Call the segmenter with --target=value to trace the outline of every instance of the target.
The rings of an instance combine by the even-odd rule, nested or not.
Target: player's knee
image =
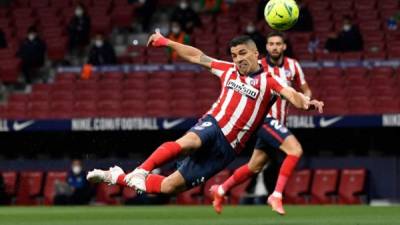
[[[178,193],[182,191],[184,187],[185,186],[180,183],[178,183],[174,180],[167,177],[168,178],[164,179],[161,185],[161,192],[165,194],[174,194]]]
[[[301,157],[303,153],[303,150],[301,145],[297,139],[293,136],[289,136],[284,142],[281,147],[285,153],[289,155],[293,155],[299,157]]]
[[[248,164],[249,170],[255,174],[257,174],[261,172],[263,168],[263,165],[257,164],[249,164],[251,163]]]
[[[182,148],[183,153],[189,153],[193,150],[197,149],[201,147],[201,140],[198,135],[192,132],[188,132],[187,134],[180,138],[176,141]]]

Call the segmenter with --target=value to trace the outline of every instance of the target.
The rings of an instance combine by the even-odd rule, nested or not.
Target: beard
[[[276,55],[275,56],[271,54],[270,55],[271,59],[275,61],[279,60],[283,55],[283,53]]]

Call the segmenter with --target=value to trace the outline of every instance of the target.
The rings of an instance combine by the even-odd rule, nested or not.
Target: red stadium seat
[[[143,90],[132,89],[128,89],[126,90],[122,90],[122,99],[125,100],[139,100],[143,101],[147,99],[147,93]]]
[[[391,67],[375,67],[371,69],[369,73],[372,76],[384,76],[388,77],[393,75],[393,68]]]
[[[375,98],[374,96],[373,110],[375,114],[396,113],[400,112],[399,111],[399,107],[393,97],[385,96],[376,96]]]
[[[30,4],[31,8],[43,8],[48,7],[49,3],[49,0],[30,0]]]
[[[9,59],[7,60],[3,60],[1,64],[0,65],[0,81],[1,79],[3,83],[16,83],[18,80],[20,71],[20,67],[21,61],[18,59]]]
[[[316,60],[334,61],[338,60],[339,58],[339,54],[337,53],[329,53],[319,52],[314,56],[316,56]]]
[[[362,56],[363,55],[359,52],[346,52],[341,54],[340,55],[340,60],[345,61],[343,60],[347,60],[352,61],[350,60],[356,61],[360,61]]]
[[[120,5],[122,6],[117,6],[112,12],[111,17],[112,23],[114,26],[123,27],[129,27],[132,23],[134,11],[135,8],[129,5]]]
[[[386,59],[386,53],[384,52],[364,52],[364,59],[367,60],[382,60]]]
[[[126,187],[124,187],[122,191],[122,201],[126,203],[128,201],[135,198],[137,195],[136,191],[132,188]]]
[[[288,182],[287,188],[285,189],[284,194],[284,202],[287,204],[303,204],[307,203],[308,200],[306,199],[305,194],[309,194],[310,190],[311,176],[312,175],[311,170],[305,169],[306,170],[295,171],[291,176]]]
[[[45,181],[43,194],[44,196],[44,204],[47,205],[52,205],[56,193],[55,192],[55,188],[56,182],[64,182],[66,181],[67,173],[65,172],[58,172],[50,171],[49,173],[48,171]]]
[[[372,114],[373,112],[372,103],[370,102],[368,97],[363,97],[359,96],[361,97],[351,98],[348,102],[349,114],[356,115],[363,115]]]
[[[338,194],[338,203],[343,204],[359,204],[363,203],[363,201],[360,196],[360,194],[363,194],[364,190],[365,183],[366,177],[366,170],[364,169],[346,169],[342,170],[341,175]]]
[[[37,198],[41,193],[42,190],[43,172],[35,172],[31,171],[33,172],[22,172],[20,173],[19,182],[16,199],[16,204],[19,205],[34,205],[39,204],[39,202]]]
[[[116,185],[109,185],[104,183],[100,183],[97,187],[96,200],[96,202],[102,204],[115,205],[120,203],[119,199],[115,198],[116,196],[120,195],[121,190],[120,186]]]
[[[332,4],[332,9],[335,11],[339,11],[351,9],[353,4],[353,1],[337,1]]]
[[[48,39],[46,44],[47,46],[47,54],[50,60],[63,60],[66,54],[67,49],[67,38],[63,37],[57,37],[54,39]]]
[[[151,89],[147,91],[147,99],[150,100],[154,100],[169,101],[171,99],[170,92],[167,91],[167,89]]]
[[[6,194],[10,196],[14,196],[16,194],[17,186],[17,172],[13,171],[8,171],[6,172],[1,172],[2,177],[3,175],[4,185],[4,189]]]
[[[322,68],[319,73],[320,77],[330,76],[334,76],[340,78],[340,76],[341,76],[343,72],[341,68],[333,67],[325,67],[327,68]]]
[[[346,68],[344,72],[347,77],[354,76],[363,76],[367,75],[368,70],[364,67],[348,67],[350,68]]]
[[[206,204],[210,204],[212,201],[213,197],[210,191],[209,190],[213,184],[220,184],[224,182],[225,180],[229,178],[230,174],[231,174],[229,170],[223,170],[220,172],[212,177],[205,183],[203,192],[204,196],[204,203]]]
[[[311,203],[314,204],[330,204],[335,202],[332,196],[336,191],[337,182],[338,178],[338,171],[335,169],[317,169],[314,173],[311,190]]]
[[[176,199],[176,203],[180,205],[198,205],[202,204],[202,186],[198,186],[186,191],[179,194]]]

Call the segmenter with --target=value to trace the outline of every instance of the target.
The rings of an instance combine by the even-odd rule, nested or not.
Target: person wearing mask
[[[181,0],[178,5],[174,10],[171,16],[170,21],[174,21],[179,23],[182,29],[187,33],[192,33],[193,29],[202,25],[199,17],[197,13],[191,8],[187,0]]]
[[[89,184],[86,180],[86,171],[83,170],[83,165],[82,161],[78,159],[74,159],[71,164],[71,168],[69,172],[68,171],[67,182],[68,186],[70,187],[72,191],[72,195],[70,197],[70,201],[68,201],[72,204],[77,205],[85,204],[89,202],[91,198],[91,189]]]
[[[89,55],[88,63],[94,65],[110,65],[115,64],[117,63],[115,51],[113,47],[104,37],[104,35],[99,33],[95,37],[93,44],[90,50]]]
[[[34,79],[38,77],[38,70],[44,65],[46,49],[46,45],[42,39],[38,35],[36,28],[32,26],[28,28],[27,37],[23,41],[18,50],[17,55],[21,59],[22,63],[22,70],[25,80],[26,84],[31,84]]]
[[[345,16],[343,21],[343,25],[342,29],[338,34],[334,34],[326,41],[325,48],[326,51],[330,52],[341,51],[339,52],[359,51],[363,50],[363,41],[362,36],[357,26],[353,24],[349,16]]]
[[[170,33],[168,36],[169,39],[176,42],[183,44],[187,44],[186,45],[190,43],[190,36],[184,32],[181,28],[180,24],[177,22],[172,22],[171,25],[170,29]],[[170,59],[173,61],[175,61],[178,57],[177,53],[173,49],[169,48],[168,49],[170,55]]]
[[[91,22],[90,18],[87,14],[83,5],[79,3],[75,9],[75,13],[68,25],[69,45],[69,46],[70,51],[77,50],[82,50],[82,48],[86,46],[89,42],[90,36]]]

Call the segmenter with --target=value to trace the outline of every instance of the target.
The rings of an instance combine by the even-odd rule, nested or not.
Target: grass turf
[[[145,207],[0,207],[0,225],[93,225],[184,225],[206,225],[210,224],[227,225],[267,225],[271,224],[286,225],[373,225],[381,224],[384,225],[400,225],[400,207],[379,207],[357,206],[286,206],[287,215],[282,217],[274,213],[267,206],[252,206],[226,207],[222,215],[216,215],[211,206],[196,207],[190,206],[149,206]]]

